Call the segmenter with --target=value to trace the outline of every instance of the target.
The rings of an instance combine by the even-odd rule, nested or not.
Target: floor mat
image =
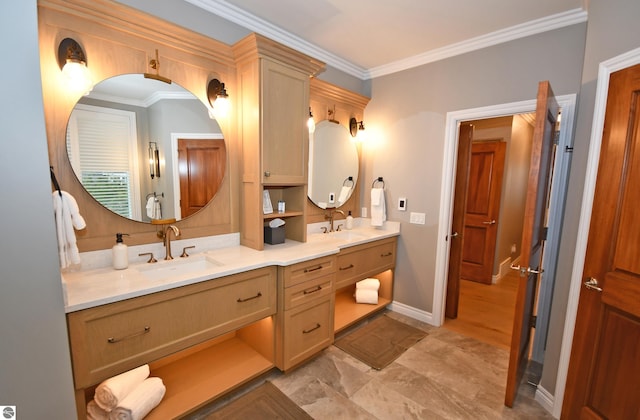
[[[270,382],[265,382],[264,384],[234,400],[212,413],[206,416],[205,419],[242,419],[263,420],[280,419],[284,420],[291,419],[313,419],[303,409],[298,406],[283,393],[274,385]]]
[[[384,315],[376,318],[367,324],[337,340],[334,345],[344,351],[375,369],[379,370],[390,364],[409,348],[428,335],[425,332]]]

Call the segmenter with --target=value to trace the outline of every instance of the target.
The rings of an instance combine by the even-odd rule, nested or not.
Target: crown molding
[[[373,68],[367,69],[350,62],[315,45],[233,5],[224,0],[184,0],[190,3],[248,29],[261,34],[273,40],[323,61],[330,66],[362,80],[370,79],[390,74],[502,43],[560,28],[584,22],[588,19],[588,12],[582,8],[578,8],[507,28],[467,40]]]
[[[587,21],[588,13],[580,8],[572,10],[507,28],[430,51],[370,69],[367,75],[369,79],[394,73],[455,56],[503,43]]]

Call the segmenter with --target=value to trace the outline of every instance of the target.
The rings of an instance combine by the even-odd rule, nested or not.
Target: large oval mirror
[[[348,200],[356,185],[358,177],[358,154],[356,145],[345,126],[325,120],[318,123],[314,133],[310,135],[309,169],[308,196],[315,205],[321,208],[338,208]]]
[[[226,167],[226,150],[220,126],[209,115],[208,108],[193,94],[174,83],[170,84],[133,74],[116,76],[96,84],[90,94],[81,98],[73,109],[67,128],[67,153],[75,174],[86,190],[106,208],[124,217],[138,221],[149,222],[153,219],[182,219],[198,211],[214,197],[224,178]]]

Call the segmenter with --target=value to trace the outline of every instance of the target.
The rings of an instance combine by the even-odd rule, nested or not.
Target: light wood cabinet
[[[95,385],[112,376],[152,361],[152,375],[161,377],[167,388],[166,396],[153,414],[159,418],[170,418],[192,410],[273,367],[273,329],[268,321],[277,311],[276,267],[269,267],[238,274],[71,313],[67,315],[79,415],[81,415]],[[186,393],[185,390],[195,388],[196,392]],[[224,374],[218,369],[225,365]],[[208,385],[204,391],[202,384]]]
[[[309,78],[323,68],[324,64],[308,56],[255,34],[251,34],[233,46],[236,57],[239,91],[238,121],[242,144],[241,243],[246,246],[260,250],[264,248],[263,226],[272,217],[286,218],[286,238],[302,242],[306,242],[306,223],[305,218],[307,193],[308,143]],[[277,209],[277,200],[285,200],[287,212],[281,214],[276,213],[265,216],[263,212],[263,190],[269,190],[273,208]]]
[[[279,268],[279,291],[281,298],[276,319],[276,366],[282,370],[287,370],[298,365],[330,345],[333,341],[334,287],[336,256],[330,256],[300,263],[291,266]]]
[[[393,299],[393,270],[395,266],[396,256],[397,238],[393,237],[356,246],[342,249],[337,257],[334,328],[336,333],[366,317],[385,308]],[[374,277],[380,280],[380,286],[377,305],[355,303],[355,283],[367,277]]]

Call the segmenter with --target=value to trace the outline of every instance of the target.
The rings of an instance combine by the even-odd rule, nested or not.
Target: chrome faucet
[[[164,245],[166,248],[166,255],[164,259],[167,260],[172,260],[173,258],[171,254],[171,244],[170,235],[172,231],[174,234],[174,238],[180,236],[180,231],[177,227],[173,225],[169,225],[166,229],[164,233]]]
[[[334,219],[335,213],[339,213],[345,216],[345,213],[341,210],[337,209],[333,209],[328,212],[328,214],[325,214],[325,220],[329,220],[329,232],[333,232],[334,230]],[[339,226],[338,229],[339,231]]]

